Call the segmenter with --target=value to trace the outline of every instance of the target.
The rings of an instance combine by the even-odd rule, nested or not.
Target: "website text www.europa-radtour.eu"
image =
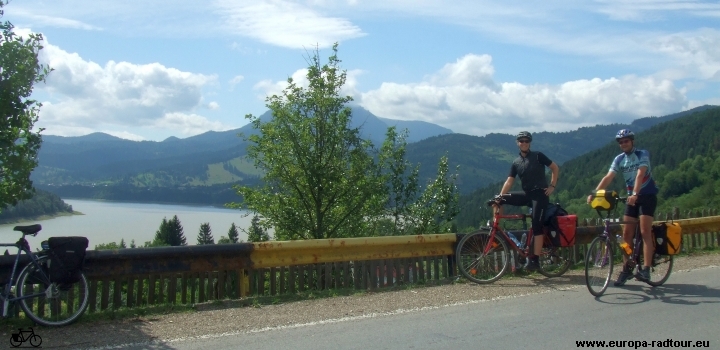
[[[597,341],[576,341],[577,348],[632,348],[636,349],[649,348],[710,348],[710,341],[681,340],[665,339],[667,340],[655,341],[635,341],[631,340]]]

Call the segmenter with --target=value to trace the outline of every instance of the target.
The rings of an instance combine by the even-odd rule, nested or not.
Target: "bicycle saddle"
[[[41,231],[42,228],[40,224],[33,224],[35,225],[21,226],[16,226],[12,229],[15,231],[19,231],[26,235],[36,234],[37,232]]]

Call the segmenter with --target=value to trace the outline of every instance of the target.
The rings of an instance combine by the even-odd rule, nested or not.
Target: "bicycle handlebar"
[[[509,193],[506,194],[498,194],[493,197],[493,199],[488,200],[486,203],[487,206],[498,205],[502,205],[505,201],[506,197],[509,197],[513,195]]]

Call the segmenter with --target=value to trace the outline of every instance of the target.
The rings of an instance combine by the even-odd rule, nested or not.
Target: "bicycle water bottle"
[[[518,241],[518,240],[514,234],[508,231],[507,234],[510,239],[514,242],[516,246],[520,247],[521,245],[520,241]]]
[[[629,244],[623,241],[620,245],[620,246],[627,255],[630,256],[632,253],[632,247],[629,246]],[[617,239],[623,239],[618,235],[617,235]]]

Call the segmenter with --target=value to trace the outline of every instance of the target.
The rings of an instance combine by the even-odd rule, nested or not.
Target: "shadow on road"
[[[614,288],[608,289],[604,295],[595,299],[601,302],[611,304],[631,304],[656,300],[667,303],[683,305],[695,305],[713,303],[720,303],[720,290],[703,285],[691,284],[666,284],[654,288],[647,285],[633,285],[626,285],[620,288]]]

